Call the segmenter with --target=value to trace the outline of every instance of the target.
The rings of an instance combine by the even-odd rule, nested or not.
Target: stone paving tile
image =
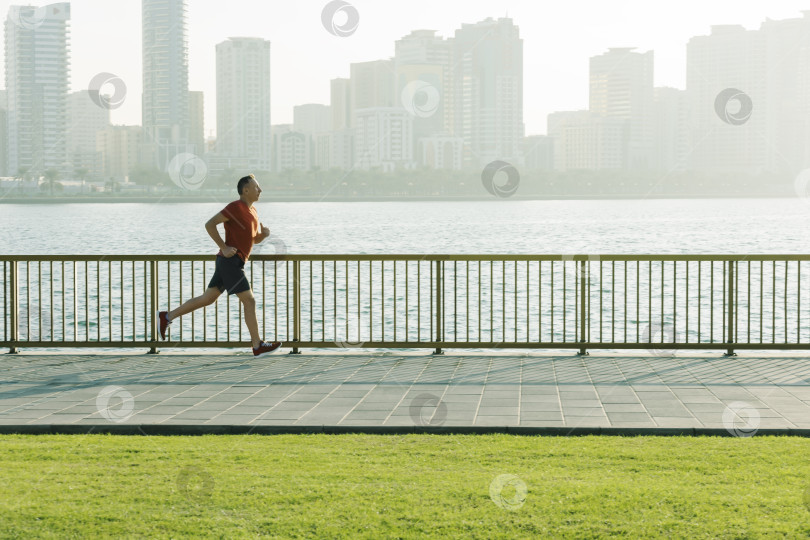
[[[519,416],[515,415],[513,416],[477,416],[473,424],[477,426],[518,426],[520,422]]]
[[[121,424],[158,423],[242,424],[255,421],[267,425],[334,425],[338,422],[414,426],[411,410],[424,395],[442,402],[436,421],[446,425],[526,425],[602,427],[687,427],[723,426],[723,415],[729,405],[738,402],[760,414],[760,428],[810,426],[810,365],[802,356],[774,357],[765,362],[753,355],[734,359],[677,355],[665,358],[637,356],[578,357],[569,353],[503,356],[471,354],[430,357],[408,354],[301,355],[295,358],[280,356],[258,363],[246,355],[193,355],[167,354],[158,359],[142,356],[63,355],[59,357],[24,354],[6,359],[5,385],[0,391],[0,421],[1,425],[67,423],[114,425],[100,414],[95,403],[101,389],[117,385],[133,395],[135,410]],[[436,410],[434,400],[417,412],[423,416]],[[116,402],[110,403],[112,414],[119,409]]]
[[[630,412],[608,412],[607,416],[611,423],[622,422],[652,422],[651,417],[648,413]]]
[[[626,404],[622,403],[613,403],[605,402],[603,405],[604,410],[608,413],[617,412],[645,412],[646,410],[643,405],[635,403]]]
[[[527,412],[532,411],[551,411],[560,410],[561,408],[560,404],[555,402],[523,402],[520,406],[521,411]]]

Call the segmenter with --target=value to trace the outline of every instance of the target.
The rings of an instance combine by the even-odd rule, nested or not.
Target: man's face
[[[262,191],[258,183],[255,179],[251,179],[243,188],[243,193],[249,200],[254,201],[258,200]]]

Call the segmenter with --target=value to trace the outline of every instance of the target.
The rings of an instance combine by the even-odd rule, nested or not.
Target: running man
[[[262,191],[253,174],[239,179],[237,186],[240,199],[229,204],[205,224],[206,231],[221,250],[217,253],[215,272],[203,294],[186,302],[174,310],[159,312],[159,327],[161,339],[166,339],[167,328],[175,319],[202,307],[215,303],[220,294],[226,290],[231,294],[236,294],[243,305],[245,321],[251,337],[254,357],[258,358],[282,347],[282,342],[267,343],[260,339],[256,310],[256,302],[244,272],[244,266],[247,261],[253,246],[268,238],[270,234],[269,229],[259,222],[257,211],[252,205],[258,201]],[[226,236],[224,242],[217,228],[220,223],[224,223]]]

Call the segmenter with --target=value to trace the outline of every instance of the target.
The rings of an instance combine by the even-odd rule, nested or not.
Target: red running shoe
[[[274,342],[268,343],[262,341],[258,348],[253,348],[254,358],[258,358],[271,353],[277,350],[282,346],[282,342]]]
[[[158,313],[159,321],[159,330],[161,339],[166,340],[166,332],[168,327],[171,323],[168,318],[168,311],[162,311]]]

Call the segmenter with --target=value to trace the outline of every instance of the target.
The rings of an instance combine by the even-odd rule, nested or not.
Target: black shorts
[[[215,272],[208,285],[208,288],[217,288],[222,292],[227,290],[229,295],[243,292],[250,289],[250,285],[246,277],[244,270],[244,261],[237,255],[227,258],[218,254],[216,261]]]

